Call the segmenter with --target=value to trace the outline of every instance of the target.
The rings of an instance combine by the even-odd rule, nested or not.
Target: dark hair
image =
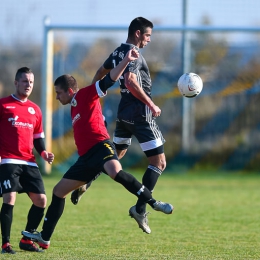
[[[26,67],[21,67],[23,68],[18,69],[15,76],[15,80],[18,81],[21,77],[22,74],[27,73],[25,74],[32,73],[33,74],[32,70],[30,68]]]
[[[76,79],[72,76],[68,74],[64,74],[66,75],[63,75],[57,78],[54,83],[54,86],[58,86],[62,89],[67,92],[70,87],[73,91],[77,91],[78,89],[78,87]]]
[[[128,37],[132,37],[138,29],[139,31],[140,29],[141,34],[143,34],[145,33],[147,28],[153,28],[153,23],[150,21],[142,17],[138,17],[133,20],[132,21],[129,26],[128,31]]]

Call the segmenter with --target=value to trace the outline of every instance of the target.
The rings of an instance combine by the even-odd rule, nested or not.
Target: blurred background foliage
[[[157,121],[166,140],[165,149],[168,164],[167,169],[178,172],[189,169],[214,169],[250,171],[259,169],[260,149],[260,115],[258,111],[260,84],[260,42],[259,33],[250,33],[250,41],[236,43],[230,39],[230,33],[202,32],[189,32],[191,51],[190,59],[191,71],[200,75],[204,83],[203,91],[199,96],[191,100],[192,106],[192,130],[190,138],[190,150],[184,151],[182,145],[183,98],[179,93],[177,87],[178,78],[182,75],[181,32],[164,32],[154,31],[151,43],[142,52],[148,64],[153,82],[153,98],[155,102],[162,110],[162,115]],[[83,87],[90,84],[95,73],[110,53],[122,42],[126,40],[126,33],[121,38],[121,32],[102,32],[101,36],[85,41],[88,37],[88,32],[83,32],[79,41],[70,42],[64,32],[55,33],[54,50],[54,78],[65,73],[71,74],[77,79],[79,86]],[[0,60],[1,64],[0,77],[0,97],[14,93],[13,81],[16,70],[22,66],[28,66],[32,68],[35,74],[35,86],[31,98],[36,104],[41,104],[41,87],[42,49],[40,45],[22,45],[17,48],[4,47],[0,49]],[[69,106],[63,107],[55,99],[55,92],[54,96],[53,131],[53,151],[56,155],[54,165],[58,170],[63,171],[77,158],[72,132]],[[117,107],[120,97],[118,84],[110,89],[108,96],[101,100],[104,114],[108,123],[108,130],[112,137],[115,124]],[[127,154],[122,160],[124,167],[146,167],[147,161],[134,137],[133,143]],[[201,21],[201,25],[211,25],[210,17],[204,16]],[[234,34],[247,35],[241,31]]]

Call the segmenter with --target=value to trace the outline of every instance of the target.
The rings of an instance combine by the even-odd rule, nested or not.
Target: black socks
[[[53,194],[52,196],[52,200],[50,205],[45,216],[43,225],[43,229],[41,233],[43,240],[48,241],[49,241],[56,226],[58,221],[63,213],[63,212],[65,205],[65,198],[60,198]]]
[[[32,232],[37,229],[44,215],[44,208],[41,208],[34,205],[32,205],[29,211],[27,219],[27,224],[25,230],[29,232]]]
[[[149,165],[146,171],[143,176],[142,181],[143,185],[152,193],[153,190],[156,184],[159,177],[162,173],[162,171],[158,168],[154,166],[150,165]],[[139,197],[136,204],[136,210],[138,214],[142,214],[143,215],[146,211],[146,203],[142,200]]]
[[[116,176],[114,180],[119,183],[123,185],[128,191],[135,195],[143,201],[149,203],[149,204],[152,203],[152,204],[156,201],[152,198],[151,193],[144,185],[143,185],[139,182],[138,182],[136,178],[130,174],[125,172],[122,169]]]
[[[4,243],[10,242],[11,224],[12,224],[13,214],[13,209],[14,207],[15,206],[4,203],[2,205],[0,216],[1,223],[2,241],[2,245],[6,244]]]

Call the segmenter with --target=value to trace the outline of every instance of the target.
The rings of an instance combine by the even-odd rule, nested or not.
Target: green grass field
[[[138,227],[136,222],[128,216],[128,209],[135,203],[136,198],[106,176],[101,176],[92,186],[83,197],[77,206],[73,205],[68,196],[64,213],[53,235],[50,248],[43,253],[32,253],[19,250],[18,244],[21,237],[20,232],[24,229],[28,210],[31,204],[29,200],[25,194],[18,195],[17,202],[15,206],[11,239],[12,244],[17,253],[16,255],[0,255],[2,259],[57,259],[61,260],[70,259],[74,260],[81,259],[99,259],[106,260],[127,259],[131,260],[190,259],[260,259],[260,190],[259,185],[260,175],[218,174],[207,174],[201,175],[189,173],[180,175],[164,173],[160,178],[154,193],[154,198],[172,203],[175,208],[173,215],[167,215],[155,211],[148,206],[149,214],[149,224],[152,230],[151,234],[145,234]],[[50,202],[52,189],[62,175],[45,176],[44,179],[49,203]],[[140,180],[142,175],[135,172],[136,177]]]

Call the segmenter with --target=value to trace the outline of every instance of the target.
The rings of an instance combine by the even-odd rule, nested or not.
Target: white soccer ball
[[[195,97],[201,93],[203,87],[203,83],[202,80],[199,75],[191,72],[190,73],[186,73],[181,76],[178,81],[177,85],[180,92],[184,97],[191,98]]]

